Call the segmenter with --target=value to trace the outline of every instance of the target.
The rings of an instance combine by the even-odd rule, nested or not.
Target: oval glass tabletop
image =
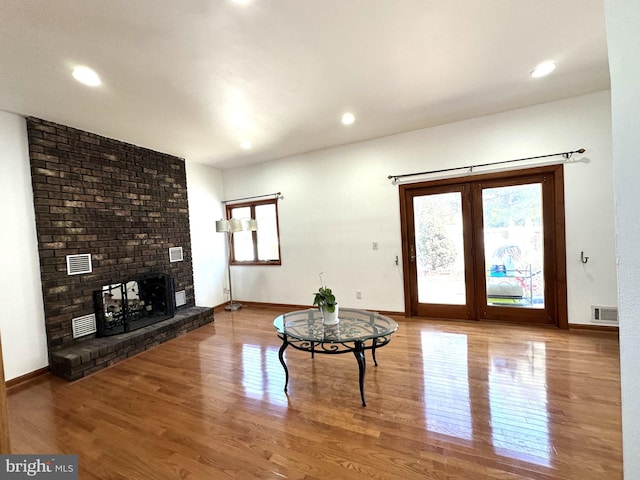
[[[360,341],[388,336],[397,330],[399,324],[390,318],[377,313],[364,310],[343,308],[339,310],[339,323],[335,325],[323,325],[321,312],[315,308],[282,314],[274,319],[274,326],[279,333],[296,339],[313,342],[336,343]]]

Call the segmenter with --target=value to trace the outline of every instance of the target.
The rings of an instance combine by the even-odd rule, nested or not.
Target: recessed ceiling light
[[[342,124],[346,125],[350,125],[354,123],[355,119],[355,117],[352,113],[348,112],[346,113],[344,113],[341,119]]]
[[[86,85],[91,86],[99,86],[101,83],[100,77],[98,75],[95,71],[88,67],[83,66],[79,66],[74,68],[72,74],[75,79],[80,82]]]
[[[556,63],[552,62],[544,62],[535,67],[535,69],[531,73],[532,78],[539,78],[547,75],[554,71],[556,67]]]
[[[245,150],[248,150],[252,148],[252,144],[250,141],[246,140],[242,142],[241,141],[240,147]]]

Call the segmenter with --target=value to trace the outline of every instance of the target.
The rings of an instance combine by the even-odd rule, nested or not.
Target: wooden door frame
[[[445,185],[429,186],[421,188],[415,188],[415,197],[412,191],[409,195],[405,195],[405,203],[408,196],[412,198],[425,195],[435,195],[451,193],[459,193],[461,197],[461,204],[462,212],[468,211],[472,208],[471,201],[471,193],[468,184],[458,184],[454,185]],[[431,305],[433,315],[438,318],[457,318],[470,320],[474,320],[476,317],[475,305],[470,301],[474,294],[467,288],[466,295],[466,302],[462,305]],[[471,258],[472,258],[472,247],[473,241],[469,238],[465,238],[463,246],[465,261],[465,270],[466,274],[465,285],[468,285],[473,282],[472,274],[473,270]],[[463,215],[462,219],[464,226],[464,231],[472,231],[471,215]],[[410,215],[405,215],[407,224],[407,232],[415,231],[414,218]],[[411,275],[406,275],[409,291],[417,287],[415,277]],[[420,316],[419,304],[415,303],[408,305],[408,309],[416,316]],[[415,252],[409,252],[409,258],[415,255]],[[411,263],[409,261],[407,268]]]
[[[545,309],[525,308],[516,307],[518,316],[514,316],[514,307],[492,305],[487,303],[486,280],[486,273],[488,266],[484,264],[485,257],[476,258],[475,273],[476,309],[478,313],[478,319],[484,321],[507,321],[511,323],[545,324],[555,326],[557,317],[556,292],[552,285],[557,277],[555,259],[556,243],[552,235],[544,235],[543,241],[545,254],[543,270],[545,279],[553,279],[553,282],[545,282],[544,293]],[[497,188],[538,183],[541,187],[541,193],[546,200],[542,205],[542,213],[544,232],[555,232],[555,179],[553,174],[547,173],[540,173],[532,175],[520,175],[491,180],[485,179],[474,183],[474,188],[472,193],[474,208],[474,212],[483,212],[483,191],[487,188]],[[484,251],[484,227],[477,216],[474,220],[474,238],[476,252]]]
[[[555,309],[554,314],[559,328],[568,329],[566,265],[566,245],[564,195],[564,171],[563,164],[496,172],[405,184],[399,186],[402,253],[405,312],[406,318],[415,317],[412,308],[410,290],[411,286],[410,269],[409,232],[413,221],[406,220],[409,207],[406,201],[407,194],[412,190],[422,189],[463,183],[482,182],[536,175],[551,175],[553,179],[553,211],[545,211],[544,215],[552,215],[556,235],[546,240],[553,243],[555,254],[553,261],[552,275],[555,281],[549,286],[550,292],[555,298]]]
[[[0,454],[11,454],[9,429],[7,397],[3,359],[1,333],[0,336]]]

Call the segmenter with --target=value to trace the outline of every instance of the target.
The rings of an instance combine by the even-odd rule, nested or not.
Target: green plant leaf
[[[325,287],[320,287],[318,291],[314,295],[314,300],[313,305],[316,305],[321,308],[326,308],[330,312],[335,312],[336,299],[332,292],[331,288]]]

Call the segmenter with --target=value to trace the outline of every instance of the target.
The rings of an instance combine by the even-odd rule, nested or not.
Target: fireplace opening
[[[103,337],[132,331],[152,324],[173,317],[176,311],[174,282],[170,275],[162,274],[153,274],[130,280],[102,286],[102,289],[93,292],[94,307],[96,316],[97,337]]]

